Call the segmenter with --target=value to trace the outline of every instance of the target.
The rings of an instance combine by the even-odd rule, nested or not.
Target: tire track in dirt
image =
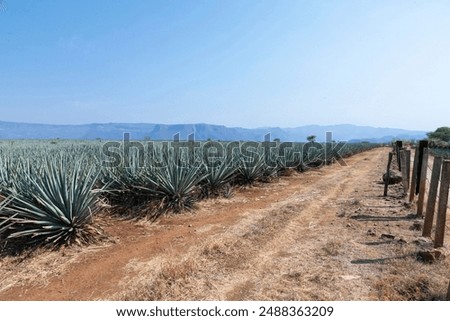
[[[335,220],[338,209],[337,200],[348,195],[360,186],[368,184],[368,173],[374,169],[372,164],[382,162],[382,154],[378,154],[376,158],[369,161],[361,161],[360,156],[355,162],[351,162],[348,167],[324,176],[309,187],[315,190],[320,190],[319,198],[313,196],[311,191],[305,195],[312,201],[304,206],[298,204],[299,215],[295,216],[277,235],[272,241],[267,243],[251,260],[252,271],[251,275],[242,271],[236,272],[240,275],[232,275],[228,280],[224,295],[226,300],[233,300],[258,299],[262,300],[273,299],[264,296],[261,290],[264,286],[259,284],[259,290],[256,285],[267,278],[268,273],[277,275],[269,278],[271,282],[265,284],[266,289],[276,284],[282,284],[282,276],[279,272],[282,268],[279,261],[284,257],[290,259],[298,243],[303,242],[301,253],[307,253],[308,249],[304,244],[311,243],[310,254],[319,250],[313,246],[326,232],[327,227]],[[309,268],[303,265],[303,269],[312,270],[321,262],[314,261],[314,256],[305,256],[304,259],[310,261]],[[286,200],[292,204],[296,204],[295,199]],[[248,287],[253,284],[253,289]],[[237,283],[232,280],[239,280]],[[364,156],[363,160],[368,158]],[[290,299],[299,299],[293,297]]]
[[[255,293],[255,288],[260,281],[265,279],[268,274],[272,276],[268,278],[273,282],[273,277],[281,270],[277,266],[280,256],[290,257],[290,251],[298,242],[315,244],[320,236],[320,230],[335,219],[338,207],[337,201],[340,196],[344,197],[364,182],[369,171],[373,170],[373,163],[381,161],[380,156],[370,161],[360,161],[368,158],[366,154],[362,154],[348,161],[348,166],[341,168],[325,168],[320,171],[320,176],[306,186],[299,186],[299,194],[294,195],[277,204],[276,208],[271,208],[266,215],[270,215],[275,211],[291,210],[293,215],[285,216],[288,220],[278,226],[276,231],[271,233],[271,239],[260,245],[260,239],[255,239],[254,249],[248,253],[252,256],[246,257],[245,265],[251,269],[251,274],[240,266],[235,268],[233,272],[221,273],[222,281],[215,287],[221,289],[220,297],[213,293],[197,299],[232,300],[254,299],[257,295],[261,300],[268,299],[259,293]]]

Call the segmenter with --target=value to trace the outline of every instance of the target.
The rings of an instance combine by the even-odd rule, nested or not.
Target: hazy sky
[[[339,0],[282,1],[221,0],[137,1],[124,0],[92,1],[0,0],[0,120],[62,124],[103,122],[210,123],[254,128],[265,126],[293,127],[310,124],[352,124],[427,130],[450,124],[450,1]]]

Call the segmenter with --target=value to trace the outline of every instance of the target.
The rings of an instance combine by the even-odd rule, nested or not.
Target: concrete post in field
[[[386,175],[384,191],[384,196],[387,196],[389,182],[390,180],[390,169],[393,156],[393,154],[394,153],[390,152],[388,157],[388,161]]]
[[[450,175],[450,160],[445,160],[442,167],[442,171],[440,184],[439,197],[437,216],[436,223],[436,228],[434,244],[434,248],[442,247],[444,243],[445,230],[446,226],[446,219],[448,200],[449,193]]]
[[[415,150],[415,155],[414,159],[413,170],[411,178],[411,184],[410,193],[409,202],[412,202],[414,199],[416,192],[417,179],[419,160],[419,147],[417,146]]]
[[[419,180],[419,195],[417,205],[417,215],[420,217],[424,216],[423,215],[424,199],[425,199],[426,187],[427,171],[428,167],[428,156],[429,152],[427,147],[423,151],[423,152],[420,175]]]
[[[425,217],[423,231],[422,236],[426,237],[430,237],[431,235],[432,228],[434,217],[435,208],[439,183],[440,178],[443,159],[442,157],[435,157],[434,160],[431,179],[426,209],[425,213]]]

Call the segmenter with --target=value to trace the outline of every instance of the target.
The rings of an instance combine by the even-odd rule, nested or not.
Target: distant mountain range
[[[176,124],[172,125],[144,123],[100,123],[77,125],[57,125],[8,122],[0,121],[0,139],[83,139],[90,140],[98,139],[107,140],[121,140],[124,133],[129,133],[132,140],[150,139],[155,140],[172,140],[178,132],[181,140],[186,140],[190,134],[194,134],[196,140],[213,140],[232,141],[236,140],[253,141],[263,141],[266,134],[270,134],[271,140],[276,139],[295,142],[305,141],[307,136],[313,135],[317,136],[317,141],[324,141],[326,132],[332,132],[334,141],[353,141],[387,142],[398,139],[408,140],[413,139],[421,139],[426,136],[426,132],[389,128],[381,128],[365,126],[359,126],[347,124],[326,126],[312,125],[291,128],[269,127],[252,129],[236,127],[227,127],[219,125],[203,124]]]

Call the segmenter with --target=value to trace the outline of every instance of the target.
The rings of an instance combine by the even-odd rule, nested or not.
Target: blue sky
[[[389,0],[253,1],[249,0],[195,1],[182,0],[140,1],[121,0],[93,1],[0,0],[0,120],[63,124],[102,122],[205,123],[253,128],[267,126],[293,127],[311,124],[351,124],[426,130],[449,124],[450,77],[450,1],[416,0],[401,1]]]

